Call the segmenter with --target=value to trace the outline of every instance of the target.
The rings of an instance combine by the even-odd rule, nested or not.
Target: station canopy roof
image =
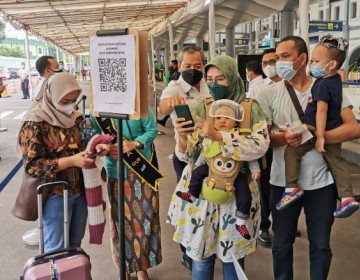
[[[196,37],[205,35],[208,30],[208,0],[145,0],[141,1],[129,0],[39,0],[0,0],[0,12],[5,19],[22,28],[27,29],[30,33],[54,44],[71,53],[81,53],[89,50],[89,34],[98,30],[130,28],[149,31],[154,37],[158,47],[163,47],[168,41],[168,25],[170,20],[173,26],[175,43]],[[216,24],[216,30],[221,30],[227,27],[233,27],[239,23],[253,20],[260,17],[264,17],[279,11],[292,9],[299,4],[299,0],[215,0]]]

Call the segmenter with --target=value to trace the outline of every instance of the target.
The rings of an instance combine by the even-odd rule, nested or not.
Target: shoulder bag
[[[16,217],[23,220],[28,221],[33,221],[37,220],[38,216],[37,205],[37,188],[38,186],[47,182],[47,180],[43,178],[37,178],[30,176],[24,169],[23,176],[19,192],[12,210],[12,214]],[[47,191],[43,192],[43,206],[47,197],[49,188],[46,188]]]

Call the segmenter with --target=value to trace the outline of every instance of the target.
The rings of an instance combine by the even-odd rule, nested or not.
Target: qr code
[[[126,64],[126,58],[118,58],[120,59],[112,58],[105,59],[98,59],[100,76],[100,87],[101,91],[105,91],[126,92],[127,90],[127,81],[126,68],[125,70]]]

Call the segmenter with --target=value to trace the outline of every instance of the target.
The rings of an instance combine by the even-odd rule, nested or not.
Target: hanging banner
[[[135,110],[136,87],[135,56],[135,35],[121,35],[117,36],[90,36],[90,52],[91,76],[94,106],[94,111],[123,114],[133,114]]]

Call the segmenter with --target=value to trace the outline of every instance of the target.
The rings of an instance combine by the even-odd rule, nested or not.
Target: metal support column
[[[29,89],[30,99],[33,100],[33,86],[31,77],[31,73],[30,56],[29,44],[28,35],[28,31],[26,30],[24,30],[25,36],[25,45],[26,51],[27,63],[27,67],[29,71]]]
[[[234,58],[235,56],[235,28],[226,28],[225,32],[226,36],[226,55],[230,56]]]

